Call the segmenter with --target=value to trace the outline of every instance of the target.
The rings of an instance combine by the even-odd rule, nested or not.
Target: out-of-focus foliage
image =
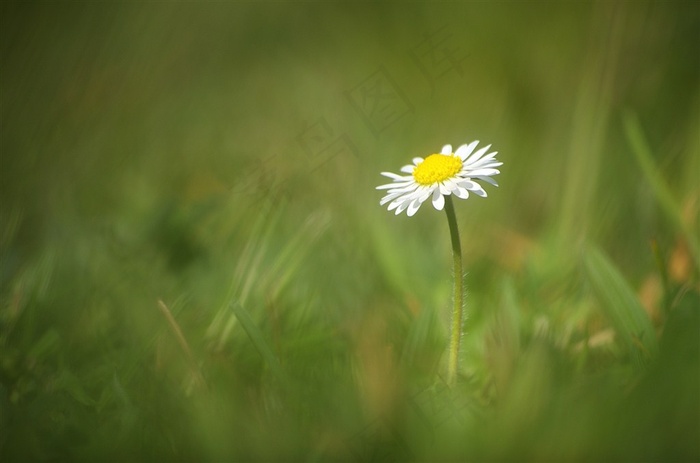
[[[700,457],[700,301],[698,249],[700,194],[700,6],[695,2],[480,2],[345,4],[284,2],[180,3],[1,3],[0,274],[0,461],[365,461],[517,460],[522,461],[697,461]],[[461,375],[453,390],[443,383],[451,287],[449,233],[444,215],[425,205],[415,218],[395,217],[379,206],[379,171],[394,171],[411,159],[476,139],[493,144],[504,164],[498,187],[488,189],[489,197],[457,202],[468,288]]]

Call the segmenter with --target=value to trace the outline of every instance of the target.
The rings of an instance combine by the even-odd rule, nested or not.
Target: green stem
[[[454,292],[452,324],[452,328],[448,361],[448,384],[453,385],[455,381],[458,368],[460,344],[462,331],[463,315],[463,298],[464,290],[463,286],[462,257],[459,233],[452,199],[450,195],[445,197],[445,209],[447,216],[450,231],[453,255]]]

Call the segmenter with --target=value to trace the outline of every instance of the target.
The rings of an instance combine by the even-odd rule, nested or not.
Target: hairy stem
[[[453,385],[455,381],[458,368],[460,344],[462,331],[463,315],[463,297],[464,293],[463,280],[461,247],[458,227],[451,195],[445,196],[445,209],[448,221],[450,231],[453,255],[454,296],[453,301],[453,307],[452,324],[448,362],[448,384]]]

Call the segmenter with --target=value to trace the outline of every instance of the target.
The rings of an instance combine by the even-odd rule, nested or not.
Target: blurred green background
[[[696,2],[603,2],[475,2],[334,4],[322,2],[1,3],[0,328],[0,459],[4,461],[700,461],[700,319],[698,227],[700,200],[700,5]],[[485,185],[490,197],[456,202],[466,268],[467,301],[460,378],[452,390],[444,382],[451,290],[449,233],[444,215],[426,203],[415,217],[396,216],[379,206],[380,171],[396,171],[413,158],[477,139],[492,144],[503,164],[498,189]]]

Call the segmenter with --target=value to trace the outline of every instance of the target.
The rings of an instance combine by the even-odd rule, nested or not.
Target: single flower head
[[[380,200],[380,206],[389,203],[388,210],[395,210],[396,216],[405,210],[408,216],[413,216],[427,198],[432,198],[432,204],[438,210],[442,210],[445,203],[444,196],[453,194],[462,199],[468,198],[470,192],[482,197],[487,197],[486,192],[475,180],[482,180],[493,185],[498,186],[491,176],[501,173],[496,168],[503,164],[495,159],[497,152],[486,153],[490,150],[491,144],[476,151],[478,141],[462,145],[453,153],[451,145],[445,145],[439,154],[432,154],[424,159],[419,157],[413,158],[413,163],[402,167],[400,171],[410,175],[399,175],[383,171],[381,174],[392,179],[392,183],[379,186],[376,189],[387,190],[387,194]]]

